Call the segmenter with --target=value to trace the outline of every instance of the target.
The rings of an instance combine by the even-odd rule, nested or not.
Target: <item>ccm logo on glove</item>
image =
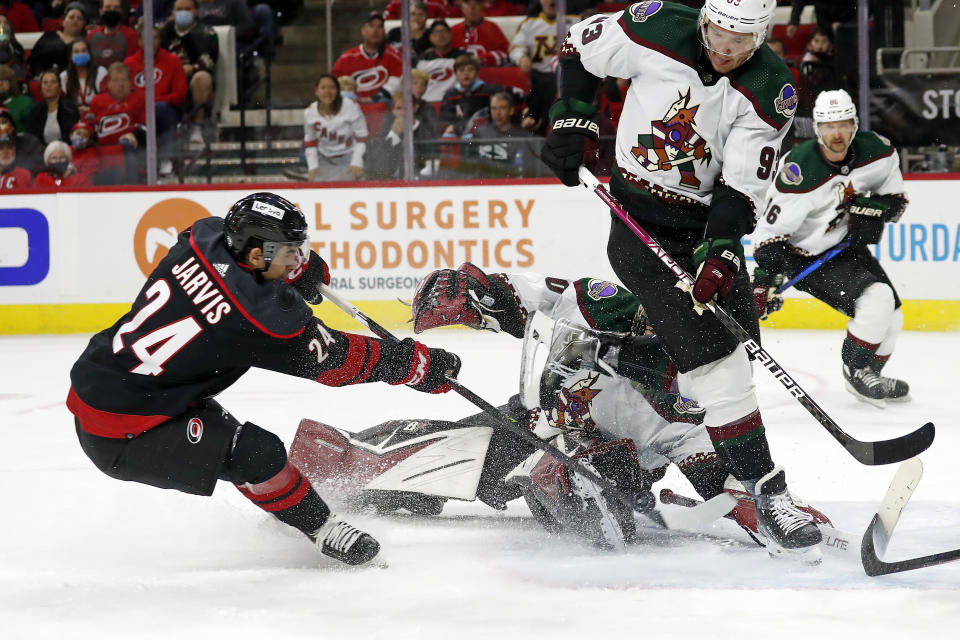
[[[568,118],[564,119],[559,119],[553,123],[553,130],[568,128],[586,129],[595,135],[599,135],[599,128],[597,123],[589,119],[581,118]]]

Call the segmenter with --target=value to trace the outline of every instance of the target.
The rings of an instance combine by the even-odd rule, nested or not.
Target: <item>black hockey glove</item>
[[[775,291],[785,280],[785,275],[778,273],[771,273],[758,266],[753,271],[753,295],[758,319],[766,320],[769,314],[781,309],[783,305],[783,295]]]
[[[692,295],[696,302],[705,303],[717,296],[723,297],[730,293],[737,273],[743,260],[742,246],[739,240],[735,238],[706,239],[697,246],[693,254],[694,265],[697,266],[697,273]]]
[[[904,212],[907,202],[901,194],[875,195],[867,193],[848,192],[844,200],[837,208],[838,213],[849,213],[848,229],[853,244],[858,245],[875,244],[881,240],[884,223],[889,222],[897,222]]]
[[[306,261],[302,263],[286,277],[285,282],[295,288],[308,304],[319,304],[323,299],[319,289],[320,285],[328,285],[331,279],[328,265],[317,253],[311,250]]]
[[[415,333],[442,326],[461,324],[471,328],[506,332],[518,338],[523,337],[527,313],[520,305],[515,295],[501,274],[488,275],[473,263],[465,262],[456,270],[444,269],[431,272],[419,285],[412,301],[412,313]]]
[[[404,384],[419,391],[429,393],[445,393],[451,389],[446,377],[457,378],[461,365],[460,358],[455,354],[439,348],[431,348],[410,338],[406,338],[395,346],[395,355],[398,368],[403,370],[402,377],[391,383],[395,385]]]
[[[561,98],[552,105],[549,112],[549,118],[552,125],[541,151],[540,158],[557,176],[567,186],[579,186],[578,170],[583,163],[589,166],[598,162],[598,150],[599,132],[597,110],[595,105],[570,98]]]

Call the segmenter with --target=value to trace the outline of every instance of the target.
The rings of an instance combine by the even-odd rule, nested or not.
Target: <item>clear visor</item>
[[[734,58],[752,54],[760,45],[759,34],[751,33],[740,33],[731,31],[718,27],[707,20],[701,26],[701,40],[706,49],[719,55]]]
[[[845,120],[843,121],[823,122],[816,125],[822,137],[827,137],[838,134],[842,134],[848,138],[851,136],[855,128],[854,120]]]
[[[295,267],[301,263],[309,253],[309,239],[305,238],[302,242],[284,242],[264,241],[263,248],[264,257],[268,264]]]

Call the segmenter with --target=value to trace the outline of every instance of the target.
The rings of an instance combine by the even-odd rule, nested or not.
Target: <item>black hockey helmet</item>
[[[224,231],[228,247],[236,258],[243,260],[252,248],[261,248],[268,268],[281,246],[293,246],[304,251],[308,250],[308,233],[306,219],[299,207],[285,198],[269,192],[258,192],[247,196],[236,202],[227,213],[224,224]]]

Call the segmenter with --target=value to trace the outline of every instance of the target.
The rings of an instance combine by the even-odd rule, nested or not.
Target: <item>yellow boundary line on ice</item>
[[[130,309],[129,304],[99,304],[0,305],[0,335],[94,333],[111,325]],[[846,328],[847,318],[816,299],[786,299],[783,310],[772,315],[768,321],[761,323],[764,328],[837,330]],[[935,331],[954,331],[960,329],[960,301],[908,300],[903,305],[906,330]],[[355,301],[357,307],[388,329],[401,330],[411,329],[410,308],[395,300],[381,301]],[[317,315],[331,327],[339,330],[360,331],[361,327],[356,322],[332,305],[325,305],[317,309]]]

